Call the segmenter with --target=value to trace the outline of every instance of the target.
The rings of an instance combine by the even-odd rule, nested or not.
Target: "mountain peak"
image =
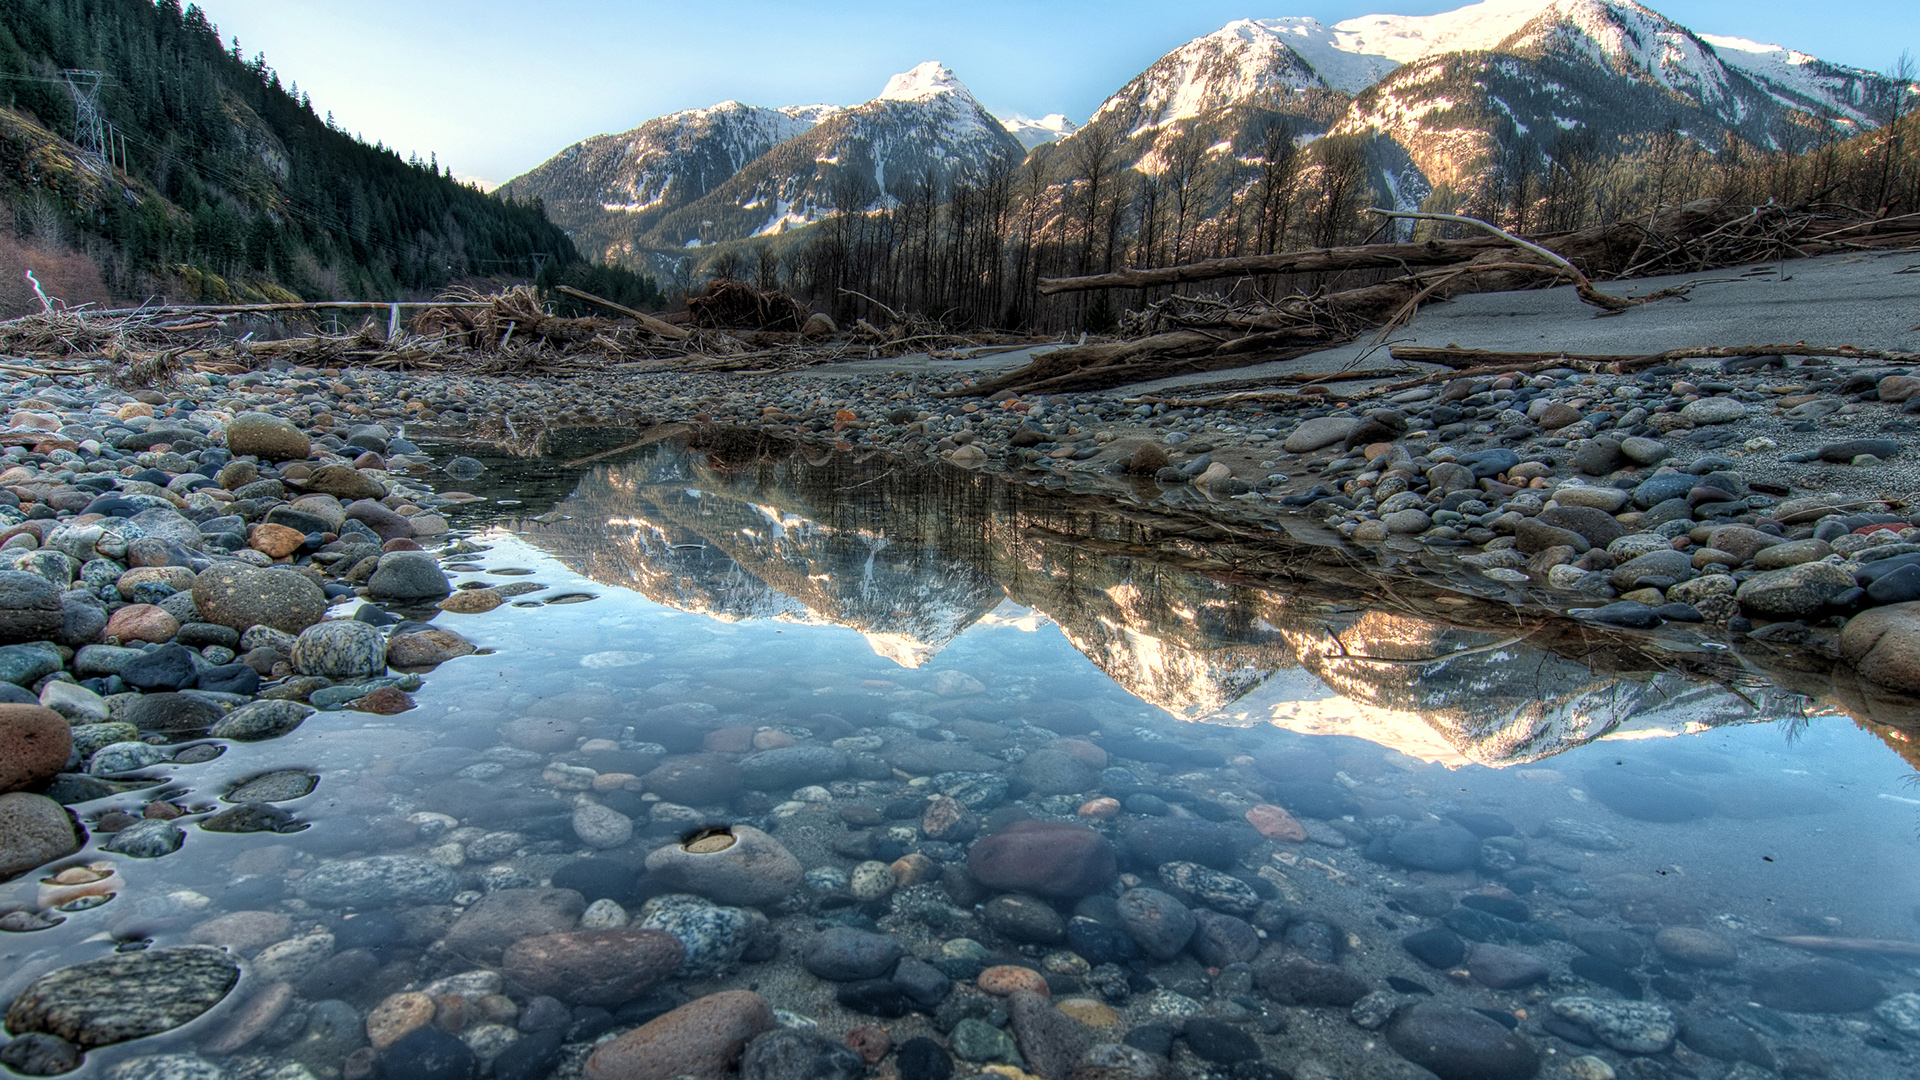
[[[922,102],[950,94],[971,98],[970,93],[950,69],[936,59],[921,63],[909,71],[894,75],[875,100]]]

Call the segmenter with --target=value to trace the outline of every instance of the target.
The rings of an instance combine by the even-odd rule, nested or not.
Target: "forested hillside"
[[[72,289],[135,297],[158,293],[207,299],[279,297],[384,298],[434,289],[473,276],[547,276],[580,261],[572,242],[537,206],[498,199],[453,179],[434,161],[410,161],[343,131],[259,55],[247,59],[238,42],[225,42],[204,11],[170,0],[8,0],[0,5],[0,195],[13,263],[21,259],[22,243],[37,247],[55,276],[82,250],[99,270],[97,282],[66,266]],[[63,73],[70,68],[103,72],[99,106],[108,127],[106,162],[79,153],[76,100]],[[21,288],[15,267],[0,290]]]

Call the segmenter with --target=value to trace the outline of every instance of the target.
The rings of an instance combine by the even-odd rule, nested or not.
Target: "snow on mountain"
[[[841,111],[837,106],[817,105],[765,108],[729,101],[705,108],[684,110],[658,117],[626,133],[596,136],[566,148],[549,161],[504,185],[504,193],[520,199],[540,197],[553,220],[569,231],[582,248],[602,257],[616,256],[666,213],[695,201],[720,186],[750,162]]]
[[[753,161],[712,193],[661,220],[652,234],[658,243],[675,247],[773,234],[821,220],[843,208],[863,209],[895,203],[926,182],[943,189],[957,179],[981,176],[997,165],[1010,165],[1022,159],[1025,149],[1003,124],[984,109],[956,75],[935,60],[890,78],[879,97],[839,112]]]
[[[1003,120],[1001,125],[1028,151],[1037,146],[1058,141],[1073,135],[1079,127],[1062,114],[1055,113],[1036,119],[1018,116]]]
[[[1195,118],[1228,106],[1315,89],[1325,89],[1329,86],[1313,66],[1289,45],[1286,34],[1264,23],[1241,19],[1169,52],[1104,102],[1093,115],[1093,122],[1108,121],[1132,136],[1179,121]]]
[[[1862,125],[1877,124],[1873,108],[1888,80],[1873,73],[1833,64],[1799,51],[1727,36],[1700,33],[1699,37],[1711,46],[1722,61],[1770,91],[1777,101],[1788,107],[1814,112],[1824,111]]]
[[[923,62],[909,71],[892,76],[875,101],[889,101],[925,102],[944,95],[956,94],[971,97],[970,92],[961,84],[952,71],[936,60]]]

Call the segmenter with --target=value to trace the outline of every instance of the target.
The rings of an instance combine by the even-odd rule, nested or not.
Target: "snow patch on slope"
[[[1075,133],[1079,127],[1062,114],[1057,113],[1036,119],[1019,115],[1001,120],[1004,128],[1028,151],[1040,145],[1059,141]]]

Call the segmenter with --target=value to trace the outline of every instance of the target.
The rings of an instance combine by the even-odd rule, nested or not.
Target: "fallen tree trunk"
[[[1335,272],[1364,269],[1402,269],[1460,264],[1503,246],[1494,238],[1474,238],[1458,240],[1439,240],[1416,243],[1363,245],[1208,260],[1174,267],[1122,270],[1090,276],[1039,279],[1038,292],[1043,295],[1108,288],[1151,287],[1259,275]]]
[[[1104,389],[1134,382],[1245,366],[1255,363],[1293,359],[1324,348],[1336,341],[1327,330],[1310,327],[1284,334],[1259,335],[1268,341],[1250,352],[1229,349],[1244,340],[1195,330],[1177,331],[1131,341],[1093,344],[1060,349],[1036,357],[1029,365],[998,377],[948,392],[944,396],[988,396],[1006,390],[1020,394],[1053,393]]]
[[[555,291],[632,318],[645,329],[659,336],[674,340],[683,340],[691,337],[691,331],[665,322],[655,317],[566,285],[557,285]]]

